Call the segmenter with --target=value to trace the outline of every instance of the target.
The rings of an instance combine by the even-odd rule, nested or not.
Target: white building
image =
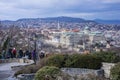
[[[64,46],[69,46],[76,47],[80,46],[84,49],[87,47],[85,46],[89,46],[93,44],[98,43],[106,44],[106,41],[104,36],[103,33],[99,32],[100,31],[91,32],[88,27],[84,27],[86,28],[82,31],[80,32],[71,32],[73,31],[69,32],[64,32],[60,31],[62,32],[57,32],[52,35],[52,40],[51,40],[53,44],[54,42],[57,46],[57,44]]]
[[[97,32],[91,32],[89,35],[89,39],[91,43],[106,43],[106,41],[104,36],[101,32],[95,31]]]

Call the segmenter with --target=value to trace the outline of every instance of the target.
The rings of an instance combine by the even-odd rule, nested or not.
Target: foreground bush
[[[118,63],[118,64],[114,66],[111,70],[111,76],[112,80],[120,80],[120,63]]]
[[[52,66],[46,66],[42,68],[38,71],[37,72],[35,76],[35,80],[56,80],[58,76],[59,76],[61,72],[59,68]]]
[[[64,55],[58,54],[54,54],[56,55],[53,55],[47,58],[46,61],[46,65],[49,66],[54,66],[59,67],[59,68],[64,66],[64,59],[65,59]]]
[[[102,61],[101,57],[99,57],[94,54],[86,54],[88,55],[84,54],[74,54],[70,55],[66,54],[56,54],[52,55],[46,58],[44,58],[41,60],[35,65],[30,66],[26,67],[25,67],[22,69],[16,72],[15,75],[16,76],[20,74],[27,73],[27,74],[31,73],[35,73],[41,68],[45,66],[55,66],[60,68],[64,67],[77,68],[81,68],[96,69],[100,69],[102,64],[101,64],[103,60]]]
[[[85,55],[78,54],[66,55],[67,54],[63,55],[58,54],[56,55],[50,56],[50,57],[46,59],[46,65],[49,66],[55,66],[61,68],[61,67],[65,67],[80,68],[84,68],[95,69],[99,69],[101,66],[101,62],[102,62],[101,58],[98,57],[93,55],[87,55],[83,54]]]
[[[92,55],[96,55],[96,56],[101,58],[103,62],[107,62],[112,63],[120,62],[120,58],[119,55],[118,57],[116,53],[112,52],[97,52],[99,53],[95,53]]]
[[[82,54],[84,55],[77,54],[73,54],[72,56],[71,54],[65,62],[65,67],[69,67],[78,68],[82,68],[95,69],[100,69],[102,64],[101,65],[102,60],[100,58],[93,55],[86,55]]]

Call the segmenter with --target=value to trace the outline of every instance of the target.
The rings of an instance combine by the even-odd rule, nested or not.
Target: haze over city
[[[16,20],[22,18],[38,18],[49,17],[64,16],[77,17],[87,19],[102,19],[113,20],[120,19],[119,14],[120,16],[120,0],[88,0],[0,0],[0,19],[3,20]]]

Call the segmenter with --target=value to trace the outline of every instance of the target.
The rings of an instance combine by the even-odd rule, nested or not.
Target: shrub
[[[50,56],[50,57],[46,59],[46,65],[49,66],[55,66],[61,68],[61,67],[65,67],[80,68],[84,68],[95,69],[99,69],[101,66],[101,62],[102,62],[101,58],[98,57],[93,55],[87,55],[83,54],[85,55],[78,54],[66,55],[67,54],[63,55],[57,54],[56,55]]]
[[[52,66],[46,66],[42,68],[38,71],[37,72],[35,76],[35,80],[56,80],[58,76],[59,76],[61,71],[60,70],[59,68]]]
[[[64,55],[58,54],[54,54],[56,55],[53,55],[47,58],[46,61],[46,65],[49,66],[50,66],[63,67],[64,63],[64,57],[65,59]]]
[[[120,58],[115,54],[117,53],[111,52],[101,52],[93,54],[101,58],[103,62],[115,63],[120,61]]]
[[[95,69],[99,69],[101,66],[101,62],[102,60],[98,57],[92,55],[88,55],[82,54],[84,55],[77,54],[73,54],[72,56],[71,54],[65,62],[65,66],[67,67],[80,68],[84,68]]]
[[[120,80],[120,61],[118,64],[114,66],[111,70],[111,78],[114,80]]]
[[[84,54],[74,54],[70,55],[66,54],[62,55],[64,54],[54,54],[56,55],[51,55],[51,56],[44,58],[37,63],[36,65],[28,66],[23,68],[19,71],[18,71],[14,74],[17,75],[25,73],[29,74],[30,73],[34,73],[36,72],[41,68],[45,66],[53,66],[61,68],[61,67],[65,67],[78,68],[82,68],[95,69],[99,69],[101,66],[101,61],[102,63],[101,57],[97,57],[96,55],[86,54],[88,55]]]

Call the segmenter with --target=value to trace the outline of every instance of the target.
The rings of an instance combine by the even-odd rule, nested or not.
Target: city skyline
[[[65,16],[76,17],[80,18],[89,19],[98,19],[115,20],[120,20],[120,16],[119,18],[120,12],[120,0],[93,0],[69,0],[51,0],[53,1],[47,0],[36,0],[32,1],[28,0],[1,0],[0,3],[0,19],[3,20],[16,20],[22,18],[41,18],[48,17]]]

